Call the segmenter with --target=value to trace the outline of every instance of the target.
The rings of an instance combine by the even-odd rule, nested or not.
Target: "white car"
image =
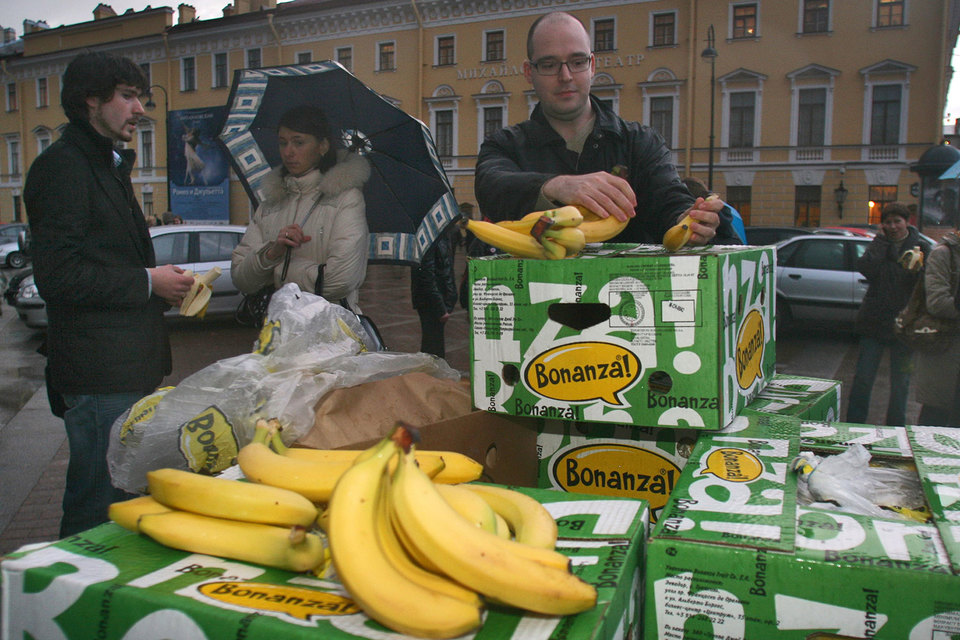
[[[157,265],[174,264],[202,275],[215,267],[220,267],[223,274],[212,283],[213,292],[206,315],[222,315],[233,314],[242,299],[242,295],[235,287],[230,276],[232,250],[240,242],[246,227],[235,225],[164,225],[150,229]],[[45,304],[40,296],[32,276],[22,281],[16,304],[19,317],[30,327],[38,328],[47,327]],[[165,313],[166,317],[179,317],[179,308],[172,308]]]
[[[22,268],[27,263],[27,256],[21,251],[18,241],[0,243],[0,265],[16,269]]]

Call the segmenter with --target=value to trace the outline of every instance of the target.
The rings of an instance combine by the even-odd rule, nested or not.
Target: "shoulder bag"
[[[240,325],[261,328],[266,316],[271,298],[276,289],[272,282],[251,294],[244,295],[235,312],[235,319]],[[286,278],[291,256],[291,251],[289,246],[285,254],[281,277],[281,282]]]
[[[912,348],[921,351],[934,351],[943,349],[948,341],[956,334],[957,325],[955,320],[941,318],[933,315],[928,311],[926,301],[925,276],[922,272],[916,283],[906,306],[898,315],[895,321],[895,332],[899,339]],[[951,273],[955,270],[952,251],[951,252]]]

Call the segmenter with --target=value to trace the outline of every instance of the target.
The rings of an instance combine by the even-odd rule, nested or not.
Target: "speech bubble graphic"
[[[314,617],[323,617],[353,615],[362,611],[353,600],[336,594],[308,588],[252,582],[217,582],[201,583],[197,589],[204,596],[218,602],[257,611],[269,611],[286,614],[295,619],[308,620]]]
[[[756,309],[751,309],[746,315],[739,329],[736,348],[736,368],[738,384],[743,389],[749,388],[756,379],[762,378],[762,367],[765,345],[765,334],[762,314]]]
[[[700,471],[699,476],[713,475],[722,480],[733,482],[750,482],[759,478],[763,470],[762,462],[752,453],[746,450],[737,448],[720,448],[710,452],[705,461],[706,467]]]
[[[623,347],[605,342],[589,341],[566,344],[554,347],[544,352],[529,362],[524,372],[524,379],[528,387],[535,393],[549,399],[571,402],[582,402],[600,399],[611,405],[622,406],[623,402],[618,394],[630,386],[639,378],[641,371],[640,361],[634,353]]]

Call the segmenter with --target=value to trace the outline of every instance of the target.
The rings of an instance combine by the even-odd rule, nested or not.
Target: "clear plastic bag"
[[[144,398],[116,420],[111,430],[108,463],[114,486],[136,493],[146,487],[146,472],[164,466],[216,474],[233,463],[238,449],[251,440],[257,418],[277,417],[284,426],[283,440],[290,444],[313,427],[315,404],[329,391],[406,373],[421,372],[443,379],[459,380],[460,374],[443,360],[424,353],[405,353],[368,350],[368,338],[354,313],[317,295],[303,292],[293,283],[279,289],[271,300],[267,318],[253,352],[221,360],[185,378],[174,388],[163,389]]]
[[[802,452],[791,467],[799,474],[798,499],[799,504],[828,508],[838,508],[843,511],[875,517],[916,517],[916,513],[925,511],[925,503],[919,479],[916,473],[908,469],[874,466],[870,466],[871,455],[862,445],[854,444],[841,454],[820,457],[811,452]]]

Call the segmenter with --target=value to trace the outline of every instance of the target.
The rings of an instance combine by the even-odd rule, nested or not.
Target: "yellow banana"
[[[195,281],[182,301],[180,307],[180,315],[187,316],[191,316],[198,315],[202,317],[212,295],[211,283],[222,274],[220,267],[215,267],[201,275],[194,274],[189,271],[185,271],[185,274],[193,275]]]
[[[583,232],[586,243],[604,242],[613,238],[625,229],[630,219],[622,221],[613,216],[602,218],[587,208],[578,205],[577,207],[584,217],[584,221],[578,228]]]
[[[254,440],[241,448],[238,454],[237,461],[246,478],[252,482],[278,487],[298,493],[314,503],[323,503],[328,501],[338,480],[349,467],[350,463],[337,462],[323,463],[294,458],[276,453],[265,443]]]
[[[434,482],[446,484],[456,484],[478,480],[482,477],[483,465],[460,452],[440,450],[417,450],[416,455],[417,462],[427,475],[431,476]],[[319,462],[344,462],[351,465],[361,451],[353,449],[312,449],[291,447],[282,452],[288,457]],[[434,475],[433,469],[438,469]]]
[[[508,523],[501,515],[495,512],[494,514],[496,519],[496,529],[495,533],[500,537],[506,539],[512,539],[512,534]]]
[[[450,485],[440,484],[436,487],[443,497],[458,513],[478,527],[494,533],[497,529],[496,514],[493,508],[480,496],[466,489],[460,485]]]
[[[490,222],[468,219],[461,223],[481,241],[516,257],[530,259],[547,259],[544,249],[540,243],[528,233],[517,232],[497,225]]]
[[[565,257],[572,257],[580,253],[583,249],[586,243],[586,237],[582,230],[578,227],[564,227],[560,228],[550,228],[543,233],[543,236],[562,246],[565,251]]]
[[[133,499],[111,503],[108,509],[108,516],[111,521],[133,532],[139,532],[137,521],[141,515],[152,513],[162,513],[171,511],[170,508],[158,502],[150,496],[141,496]]]
[[[398,466],[390,486],[390,498],[397,520],[415,545],[453,579],[470,588],[509,605],[548,615],[566,615],[582,612],[596,605],[597,592],[595,588],[569,572],[540,564],[516,552],[516,547],[533,547],[501,538],[494,534],[474,526],[457,514],[438,492],[436,486],[415,465],[413,456],[407,452]]]
[[[170,468],[163,468],[147,472],[148,488],[151,496],[161,503],[169,507],[215,517],[289,527],[297,525],[309,528],[315,523],[318,513],[316,507],[306,498],[295,492],[271,486],[216,477]]]
[[[462,487],[478,495],[486,501],[496,513],[505,519],[514,533],[514,538],[519,542],[548,549],[555,549],[558,532],[557,525],[552,515],[536,500],[526,495],[508,488],[488,485],[469,484]]]
[[[480,609],[476,606],[411,581],[389,561],[378,538],[377,518],[383,478],[390,458],[396,455],[397,445],[389,437],[374,446],[374,454],[358,462],[343,474],[330,500],[329,508],[328,537],[337,574],[351,596],[369,617],[393,630],[421,637],[450,638],[462,635],[478,627],[481,622]]]
[[[549,218],[553,223],[553,227],[570,227],[577,226],[584,221],[584,217],[580,209],[571,205],[553,209],[528,213],[519,220],[500,221],[495,224],[522,233],[529,233],[535,224],[543,217]]]
[[[693,219],[689,214],[683,217],[680,222],[672,227],[665,233],[662,243],[665,249],[670,252],[677,251],[687,244],[692,235],[692,227]]]
[[[167,512],[141,515],[138,522],[139,531],[163,545],[181,550],[239,560],[295,572],[313,571],[325,562],[325,545],[318,535],[304,532],[302,527],[287,528],[257,523],[235,521],[176,510]]]

